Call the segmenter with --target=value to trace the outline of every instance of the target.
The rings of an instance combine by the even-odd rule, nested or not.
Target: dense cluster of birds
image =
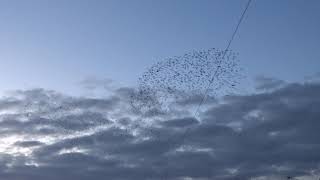
[[[238,83],[240,72],[237,59],[236,60],[237,54],[229,50],[225,51],[212,48],[207,50],[193,51],[180,56],[170,57],[158,62],[145,71],[139,79],[137,91],[132,96],[132,105],[136,110],[143,111],[153,109],[166,109],[171,104],[182,98],[187,98],[188,96],[199,95],[216,95],[227,89],[233,89]]]

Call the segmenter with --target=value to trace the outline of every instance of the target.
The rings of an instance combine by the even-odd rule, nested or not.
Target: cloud
[[[18,141],[13,144],[16,146],[26,147],[30,147],[42,145],[44,144],[38,141]]]
[[[107,90],[109,90],[113,88],[112,85],[113,81],[110,79],[100,79],[96,77],[92,76],[91,76],[89,77],[88,77],[79,82],[79,85],[84,88],[90,90],[94,90],[100,88]]]
[[[319,83],[320,81],[320,72],[318,72],[312,75],[308,76],[307,76],[303,79],[306,79],[304,80],[310,83]]]
[[[177,127],[179,128],[192,125],[197,124],[198,122],[195,118],[191,117],[184,117],[186,118],[172,119],[168,120],[161,123],[163,125],[167,127]]]
[[[270,90],[281,87],[283,85],[286,83],[285,81],[269,77],[262,76],[258,76],[255,80],[257,84],[256,85],[256,89],[259,90]]]
[[[161,179],[180,180],[184,179],[201,180],[218,179],[222,180],[237,179],[283,179],[290,175],[297,178],[310,178],[320,174],[320,144],[318,138],[320,134],[320,84],[315,83],[293,84],[282,84],[278,87],[269,84],[262,86],[269,91],[246,95],[234,95],[212,100],[196,119],[191,116],[194,109],[190,104],[195,104],[197,97],[192,100],[180,101],[172,105],[171,111],[149,115],[143,115],[133,111],[130,107],[130,93],[135,90],[127,87],[122,87],[114,90],[107,98],[72,97],[59,93],[42,89],[36,89],[24,91],[16,91],[0,100],[0,179],[12,180],[19,179],[29,180],[52,179],[70,180],[75,179],[85,180],[94,179],[133,180]]]

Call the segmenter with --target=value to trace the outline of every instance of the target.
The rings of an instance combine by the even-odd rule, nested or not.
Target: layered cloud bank
[[[36,89],[25,91],[16,91],[0,100],[0,179],[13,180],[43,180],[74,180],[104,179],[121,180],[132,180],[167,179],[171,180],[188,179],[200,180],[215,179],[283,179],[289,176],[300,178],[313,178],[320,174],[320,145],[319,141],[320,133],[320,83],[292,84],[272,83],[268,80],[266,84],[259,85],[261,89],[269,90],[249,95],[237,95],[227,96],[218,100],[210,99],[203,110],[197,118],[193,117],[194,109],[199,102],[201,96],[197,96],[172,104],[170,112],[163,112],[152,109],[149,113],[141,114],[130,107],[130,93],[134,90],[130,88],[116,88],[105,98],[72,97],[59,93],[42,89]],[[278,86],[271,91],[270,86]]]

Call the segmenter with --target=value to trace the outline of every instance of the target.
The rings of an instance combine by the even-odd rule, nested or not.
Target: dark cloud
[[[167,127],[183,127],[193,125],[198,123],[198,122],[195,118],[191,117],[185,117],[187,118],[172,119],[162,122],[161,124]]]
[[[14,145],[24,147],[30,147],[43,145],[44,144],[38,141],[18,141],[14,143]]]
[[[310,83],[320,83],[320,72],[318,72],[312,75],[307,76],[303,79],[306,79],[304,80]]]
[[[187,96],[184,98],[178,99],[176,102],[176,104],[184,107],[188,105],[196,105],[200,104],[203,100],[203,95],[201,94],[194,94],[191,96]],[[209,96],[206,97],[206,101],[202,103],[204,103],[204,105],[208,105],[209,104],[211,105],[217,102],[217,101],[214,97],[209,95]]]
[[[305,178],[320,174],[320,145],[319,141],[320,131],[320,84],[315,83],[295,84],[283,84],[275,87],[275,83],[265,83],[264,88],[269,91],[248,95],[234,95],[225,97],[220,100],[212,98],[211,103],[206,103],[206,110],[200,114],[198,119],[192,117],[193,107],[189,104],[196,104],[197,100],[187,100],[176,103],[169,112],[155,112],[145,115],[132,111],[130,107],[130,93],[134,90],[130,88],[119,88],[112,92],[108,98],[70,97],[56,92],[39,89],[24,91],[17,91],[0,100],[0,179],[13,180],[19,179],[30,180],[47,179],[76,180],[102,179],[125,180],[158,180],[162,179],[179,180],[185,179],[200,180],[219,179],[223,180],[240,179],[262,179],[266,178],[283,179],[289,176]]]
[[[257,84],[256,85],[256,89],[259,90],[270,90],[280,87],[286,83],[285,81],[269,77],[261,76],[259,76],[255,79]]]

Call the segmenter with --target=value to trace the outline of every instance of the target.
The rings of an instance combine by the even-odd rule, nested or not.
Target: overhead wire
[[[225,50],[224,51],[221,59],[223,60],[225,56],[231,45],[232,41],[233,41],[236,34],[240,26],[250,5],[252,1],[253,0],[248,0],[248,2],[246,4],[245,8],[240,17],[237,24],[235,29],[232,34],[231,38],[229,40]],[[212,77],[210,81],[209,82],[208,86],[206,88],[202,98],[194,113],[194,117],[196,117],[201,107],[205,102],[207,98],[208,93],[212,84],[214,81],[215,77],[216,77],[218,72],[220,68],[221,60],[220,62],[217,67],[217,68]]]
[[[240,26],[244,19],[252,0],[248,0],[246,4],[245,8],[242,12],[240,17],[237,23],[236,27],[233,32],[224,51],[223,52],[220,63],[218,65],[210,81],[209,82],[208,86],[207,86],[199,104],[198,105],[194,113],[193,117],[196,118],[200,110],[202,105],[204,104],[207,99],[208,94],[210,90],[210,88],[215,79],[220,68],[221,61],[223,60],[229,49],[238,31]],[[184,131],[184,132],[181,137],[181,141],[179,141],[183,144],[185,140],[187,133],[191,130],[191,126]],[[165,173],[166,175],[168,174],[166,173]]]

